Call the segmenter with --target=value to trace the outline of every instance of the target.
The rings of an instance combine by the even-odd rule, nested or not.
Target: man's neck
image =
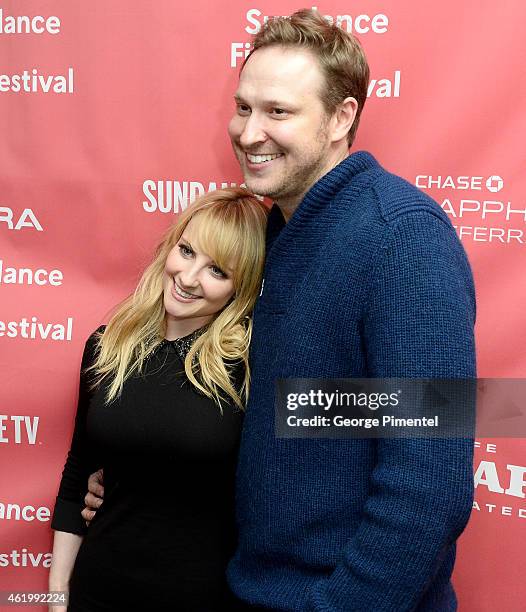
[[[286,222],[288,222],[298,207],[309,190],[321,179],[350,155],[350,151],[346,150],[341,152],[338,156],[331,160],[320,174],[300,195],[289,198],[285,198],[275,202],[280,209]]]

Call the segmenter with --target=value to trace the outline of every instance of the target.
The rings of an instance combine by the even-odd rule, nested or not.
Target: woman
[[[234,508],[234,478],[243,407],[249,390],[248,350],[251,330],[250,315],[259,290],[264,259],[264,232],[267,209],[245,189],[229,188],[206,194],[185,211],[158,247],[154,260],[144,273],[134,294],[121,304],[107,326],[99,328],[87,341],[82,362],[79,401],[72,443],[62,477],[52,524],[55,533],[49,590],[69,590],[69,609],[93,612],[103,610],[168,609],[207,611],[228,609],[230,598],[225,579],[225,566],[235,547]],[[87,530],[81,515],[87,475],[104,465],[105,500]],[[148,495],[138,500],[136,482],[144,480],[149,483]]]

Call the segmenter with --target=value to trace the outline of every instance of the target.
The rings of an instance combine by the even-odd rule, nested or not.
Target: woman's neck
[[[174,340],[188,335],[204,326],[211,320],[211,316],[181,319],[174,319],[168,315],[166,319],[166,327],[165,338],[168,340]]]

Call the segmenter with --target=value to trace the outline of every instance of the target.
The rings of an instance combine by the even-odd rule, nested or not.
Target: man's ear
[[[356,116],[358,108],[358,103],[356,99],[352,97],[347,97],[338,105],[331,119],[331,142],[337,142],[347,137],[347,135],[352,126]]]

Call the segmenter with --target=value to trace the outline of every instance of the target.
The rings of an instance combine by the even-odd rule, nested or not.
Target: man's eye
[[[237,110],[238,114],[242,115],[246,115],[250,114],[250,108],[248,105],[244,104],[239,104],[238,102],[237,106]]]
[[[277,115],[285,115],[287,111],[281,108],[273,108],[272,110],[272,114]]]

